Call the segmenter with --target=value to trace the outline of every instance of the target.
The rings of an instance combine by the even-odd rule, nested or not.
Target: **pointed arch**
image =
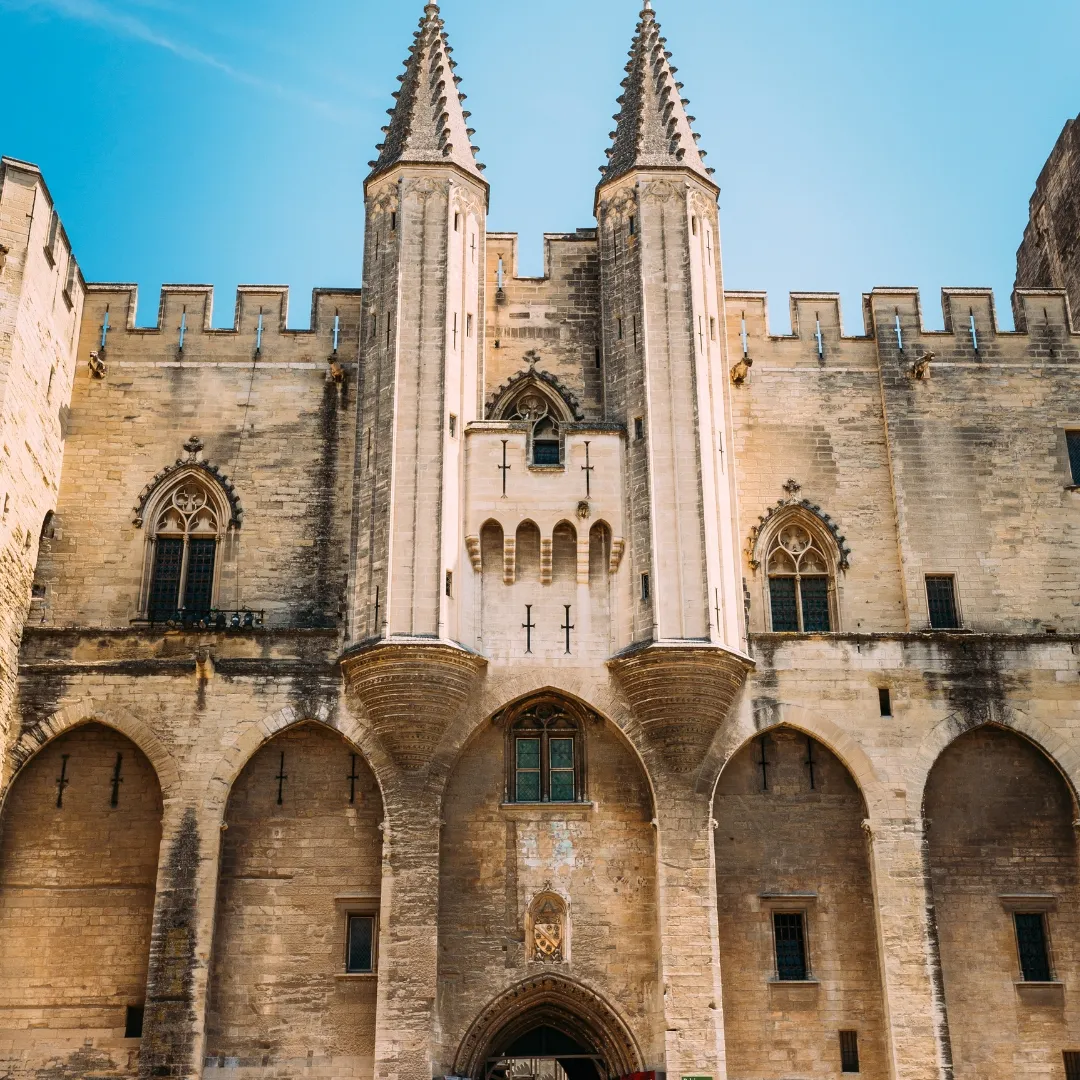
[[[530,396],[537,396],[542,399],[546,407],[546,414],[551,416],[558,424],[584,420],[584,413],[576,397],[558,378],[549,372],[537,370],[533,365],[527,370],[516,373],[496,390],[488,400],[486,411],[487,419],[499,421],[530,418],[521,413],[522,401]]]
[[[481,1078],[488,1057],[539,1026],[550,1026],[584,1045],[592,1046],[603,1059],[610,1077],[626,1076],[644,1070],[644,1061],[639,1045],[628,1025],[613,1005],[585,984],[566,976],[547,973],[523,980],[497,996],[483,1009],[466,1032],[455,1057],[454,1074],[460,1077]]]
[[[73,728],[89,723],[95,723],[114,729],[127,737],[146,757],[155,771],[164,799],[171,798],[180,788],[180,773],[172,754],[150,726],[129,710],[117,706],[101,707],[85,700],[55,712],[47,719],[25,730],[9,754],[0,777],[0,803],[9,790],[20,771],[43,749],[61,735]]]

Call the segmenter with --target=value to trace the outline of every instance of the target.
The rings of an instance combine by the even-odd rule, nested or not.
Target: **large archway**
[[[1073,988],[1080,973],[1080,886],[1073,793],[1055,764],[1032,742],[1004,728],[984,726],[961,735],[943,751],[928,776],[924,799],[929,871],[956,1080],[1026,1080],[1061,1075],[1062,1052],[1080,1046],[1080,1003]]]
[[[371,1076],[374,1064],[383,806],[376,779],[358,751],[337,732],[317,724],[303,724],[282,731],[256,751],[235,782],[226,808],[220,867],[207,1030],[207,1058],[220,1065],[238,1061],[254,1070],[243,1075],[294,1074],[315,1067],[335,1076]]]
[[[157,775],[145,755],[124,734],[98,723],[85,723],[58,736],[35,755],[17,775],[4,803],[0,832],[0,1014],[6,1031],[0,1034],[0,1045],[12,1048],[21,1068],[34,1071],[57,1065],[57,1045],[68,1044],[73,1058],[83,1055],[77,1067],[107,1075],[133,1074],[145,998],[162,825],[162,799]]]
[[[491,1001],[469,1028],[458,1049],[454,1064],[454,1074],[474,1080],[495,1080],[500,1077],[546,1076],[569,1080],[610,1080],[644,1070],[641,1052],[629,1028],[612,1006],[594,991],[577,982],[557,974],[543,974],[521,982]],[[529,1063],[550,1065],[526,1071]]]
[[[461,752],[445,788],[440,856],[438,1009],[440,1020],[439,1062],[448,1067],[463,1033],[496,993],[547,971],[566,977],[573,985],[586,984],[619,1006],[629,1026],[643,1042],[651,1065],[662,1059],[657,919],[656,852],[652,793],[642,765],[620,732],[577,700],[549,689],[509,704],[481,724]],[[546,897],[558,909],[556,939],[540,940],[536,927],[553,919],[537,912]]]
[[[867,837],[862,827],[867,811],[861,791],[841,759],[807,733],[784,727],[763,732],[734,755],[721,774],[714,803],[719,938],[727,1059],[731,1076],[776,1080],[790,1076],[833,1075],[857,1069],[867,1080],[885,1080],[889,1075],[875,913]]]

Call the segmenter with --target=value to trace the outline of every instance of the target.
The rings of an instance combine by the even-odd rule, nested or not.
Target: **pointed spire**
[[[406,70],[399,78],[401,89],[394,94],[396,105],[388,111],[392,119],[383,130],[387,137],[377,148],[380,157],[371,164],[369,180],[398,164],[453,164],[485,183],[481,174],[484,167],[475,161],[476,147],[471,145],[472,130],[466,124],[469,113],[461,108],[466,96],[457,91],[459,81],[438,4],[427,3],[405,66]]]
[[[601,170],[605,184],[638,168],[685,168],[696,173],[712,185],[713,170],[704,165],[705,153],[697,148],[697,137],[691,127],[693,119],[686,112],[687,100],[681,97],[682,84],[675,80],[677,69],[673,66],[650,0],[645,0],[626,68],[628,77],[623,82],[624,94],[617,100],[621,110],[615,117],[618,126],[611,134],[612,148],[608,151],[609,165]]]

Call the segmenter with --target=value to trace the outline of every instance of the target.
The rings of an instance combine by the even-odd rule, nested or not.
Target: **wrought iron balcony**
[[[201,611],[180,610],[166,612],[158,611],[150,611],[147,622],[152,626],[162,626],[186,629],[233,632],[259,629],[264,626],[264,612],[244,609],[239,610],[212,609]]]

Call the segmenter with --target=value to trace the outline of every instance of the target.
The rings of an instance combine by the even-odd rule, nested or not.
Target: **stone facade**
[[[765,295],[724,289],[717,198],[650,3],[641,13],[593,228],[547,236],[544,278],[518,277],[516,236],[486,231],[487,190],[437,5],[427,5],[367,188],[363,288],[316,292],[309,331],[287,329],[285,289],[241,287],[233,329],[213,330],[208,287],[165,286],[156,327],[136,328],[134,286],[83,283],[39,172],[6,158],[0,176],[0,365],[4,437],[0,665],[0,1076],[23,1080],[139,1077],[358,1080],[533,1076],[535,1059],[561,1080],[654,1073],[719,1080],[809,1080],[855,1072],[876,1080],[1063,1080],[1080,1040],[1076,787],[1080,780],[1080,463],[1080,343],[1060,277],[1016,291],[1017,332],[1001,332],[987,291],[946,289],[944,332],[926,331],[917,292],[878,288],[864,297],[865,335],[846,335],[835,295],[793,295],[791,335],[771,333]]]

